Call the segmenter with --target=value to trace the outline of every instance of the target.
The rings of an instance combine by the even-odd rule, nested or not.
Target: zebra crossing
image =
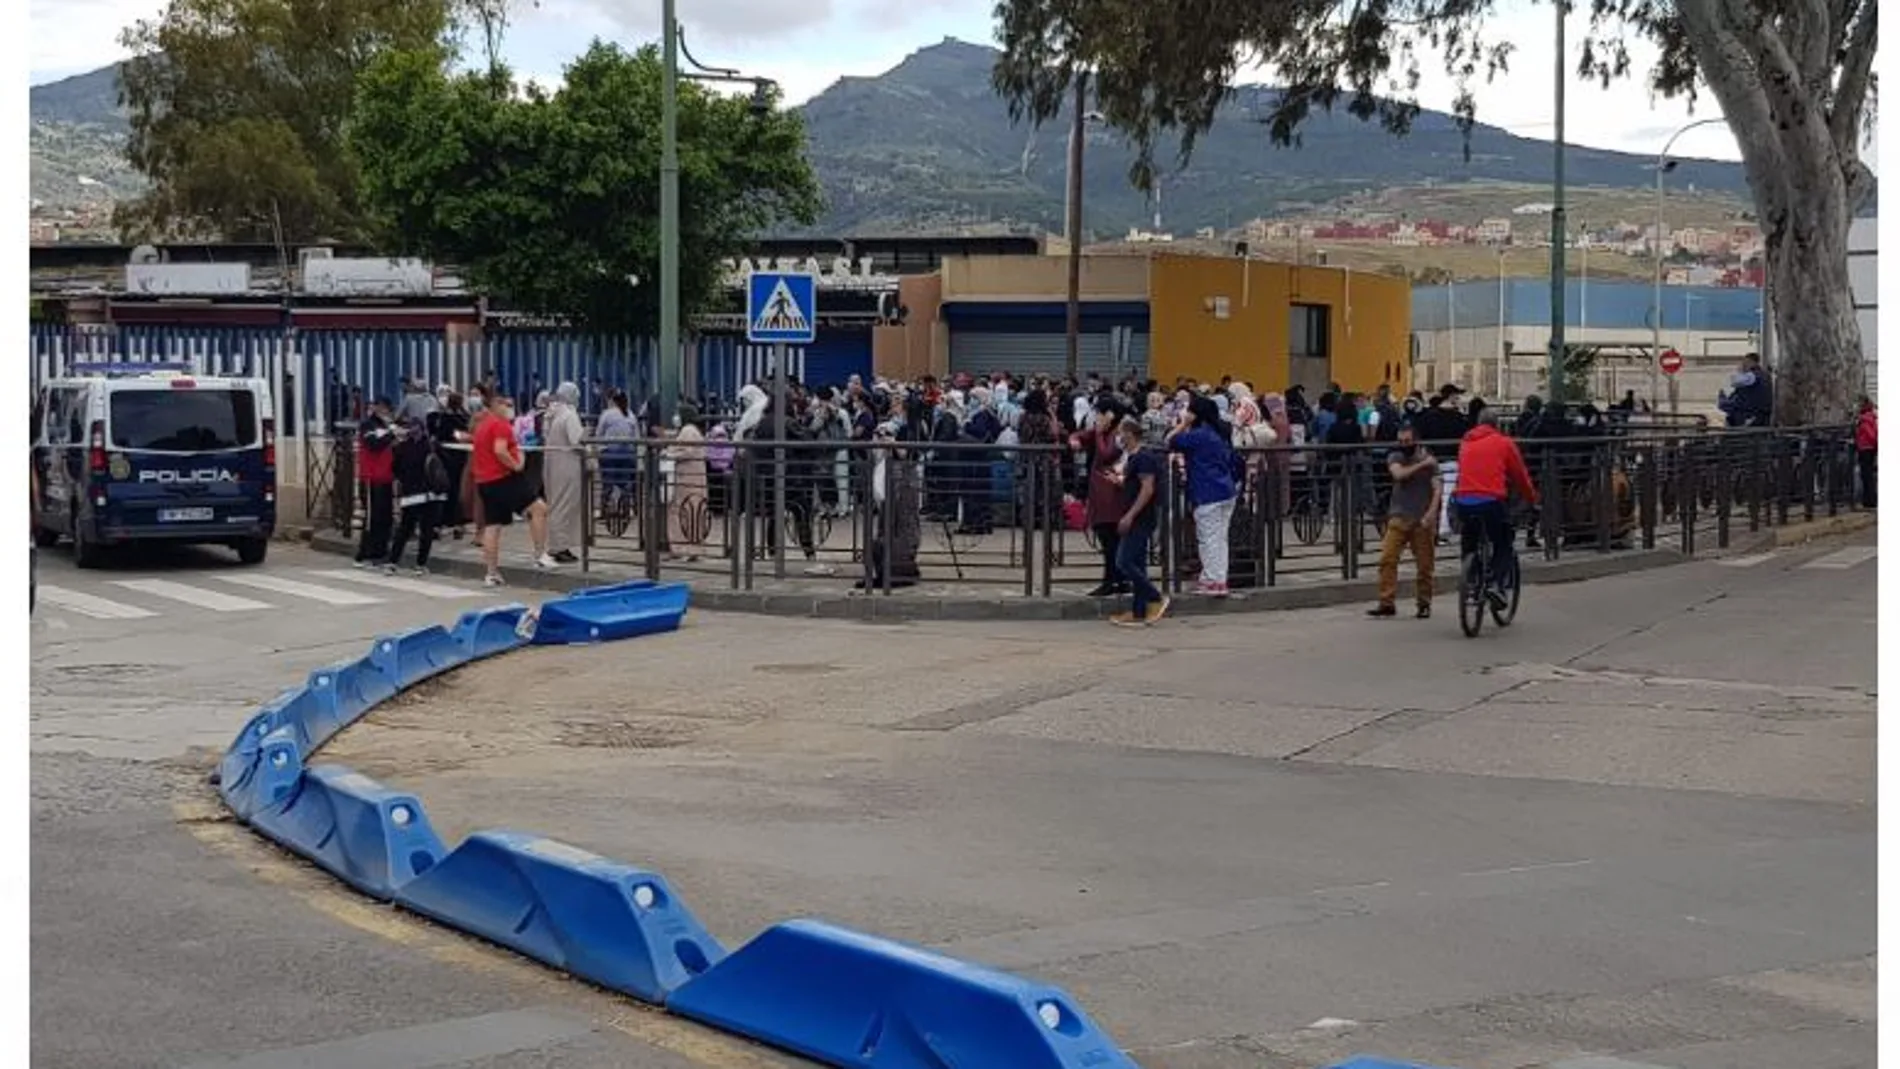
[[[1871,545],[1857,545],[1844,547],[1814,558],[1808,559],[1797,565],[1795,570],[1842,571],[1876,560],[1879,547]],[[1782,552],[1762,552],[1720,559],[1714,562],[1719,566],[1740,569],[1751,568],[1773,561],[1786,560],[1788,555]]]
[[[205,572],[183,573],[171,578],[105,579],[79,586],[76,573],[61,574],[56,581],[39,583],[37,596],[42,611],[102,620],[128,621],[182,614],[254,614],[319,606],[330,609],[353,609],[421,599],[452,601],[482,598],[491,592],[449,579],[396,576],[347,568],[299,569],[290,573],[249,571],[229,573]]]

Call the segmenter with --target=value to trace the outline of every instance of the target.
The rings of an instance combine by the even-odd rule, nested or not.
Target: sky
[[[803,0],[677,0],[689,48],[705,63],[772,78],[783,86],[790,104],[811,98],[843,75],[879,75],[918,49],[949,37],[978,42],[994,41],[993,0]],[[660,0],[541,0],[532,6],[524,0],[505,45],[510,64],[522,75],[557,84],[563,66],[597,37],[633,48],[658,38]],[[33,85],[94,69],[125,57],[117,40],[119,28],[162,11],[162,0],[30,0],[29,68]],[[1524,136],[1547,139],[1553,132],[1551,60],[1555,54],[1551,7],[1504,0],[1490,30],[1495,39],[1515,42],[1512,72],[1478,90],[1478,119]],[[1681,100],[1654,100],[1639,78],[1605,89],[1575,81],[1569,93],[1567,135],[1572,144],[1647,154],[1657,153],[1675,130],[1694,120],[1720,116],[1712,99],[1704,96],[1692,114]],[[1717,122],[1682,135],[1671,154],[1732,160],[1740,157],[1726,128]],[[1429,70],[1419,93],[1423,105],[1443,109],[1451,103],[1454,84],[1440,72]],[[1572,16],[1569,67],[1574,68],[1585,19]],[[1635,56],[1640,71],[1654,50]]]

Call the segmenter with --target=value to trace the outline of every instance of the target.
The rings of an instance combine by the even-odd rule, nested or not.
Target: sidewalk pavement
[[[692,588],[694,609],[837,619],[1016,619],[1021,620],[1100,619],[1124,607],[1125,598],[1088,598],[1085,586],[1057,583],[1048,598],[1024,596],[1019,583],[951,583],[927,575],[917,585],[888,593],[851,590],[854,574],[846,569],[822,578],[791,577],[781,580],[755,574],[752,590],[733,589],[729,575],[698,569],[667,570],[663,564],[661,579],[685,582]],[[1174,598],[1172,613],[1180,615],[1242,614],[1376,601],[1377,593],[1376,548],[1362,563],[1357,579],[1329,578],[1311,574],[1283,578],[1278,585],[1235,592],[1223,600],[1184,593]],[[545,571],[534,565],[525,529],[516,524],[504,532],[501,572],[510,587],[557,592],[645,576],[643,569],[626,563],[590,561],[586,572],[576,563]],[[1677,550],[1660,547],[1652,550],[1574,551],[1554,562],[1523,553],[1527,584],[1565,583],[1650,569],[1684,561]],[[430,566],[441,574],[479,580],[484,572],[479,549],[472,541],[438,540]],[[353,554],[355,541],[333,532],[314,532],[310,545],[323,552]],[[1456,590],[1458,575],[1455,554],[1448,560],[1442,551],[1435,571],[1437,596]],[[1410,557],[1401,566],[1400,601],[1413,598]]]

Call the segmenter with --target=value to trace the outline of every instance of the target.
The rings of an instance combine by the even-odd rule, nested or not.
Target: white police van
[[[269,387],[263,379],[194,376],[184,365],[125,364],[75,364],[68,375],[48,382],[39,390],[34,409],[33,462],[40,481],[33,522],[35,545],[47,549],[63,537],[72,540],[75,563],[82,568],[96,567],[107,547],[150,541],[223,544],[232,547],[246,565],[263,562],[275,523],[276,461],[275,424]]]

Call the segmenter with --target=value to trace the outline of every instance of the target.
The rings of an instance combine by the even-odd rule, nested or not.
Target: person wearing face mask
[[[559,565],[547,552],[547,507],[525,475],[526,462],[515,432],[512,400],[498,393],[493,400],[492,417],[482,420],[475,431],[470,466],[482,504],[483,527],[481,533],[486,585],[493,587],[506,585],[499,568],[500,535],[518,514],[527,516],[537,568],[552,569]]]

